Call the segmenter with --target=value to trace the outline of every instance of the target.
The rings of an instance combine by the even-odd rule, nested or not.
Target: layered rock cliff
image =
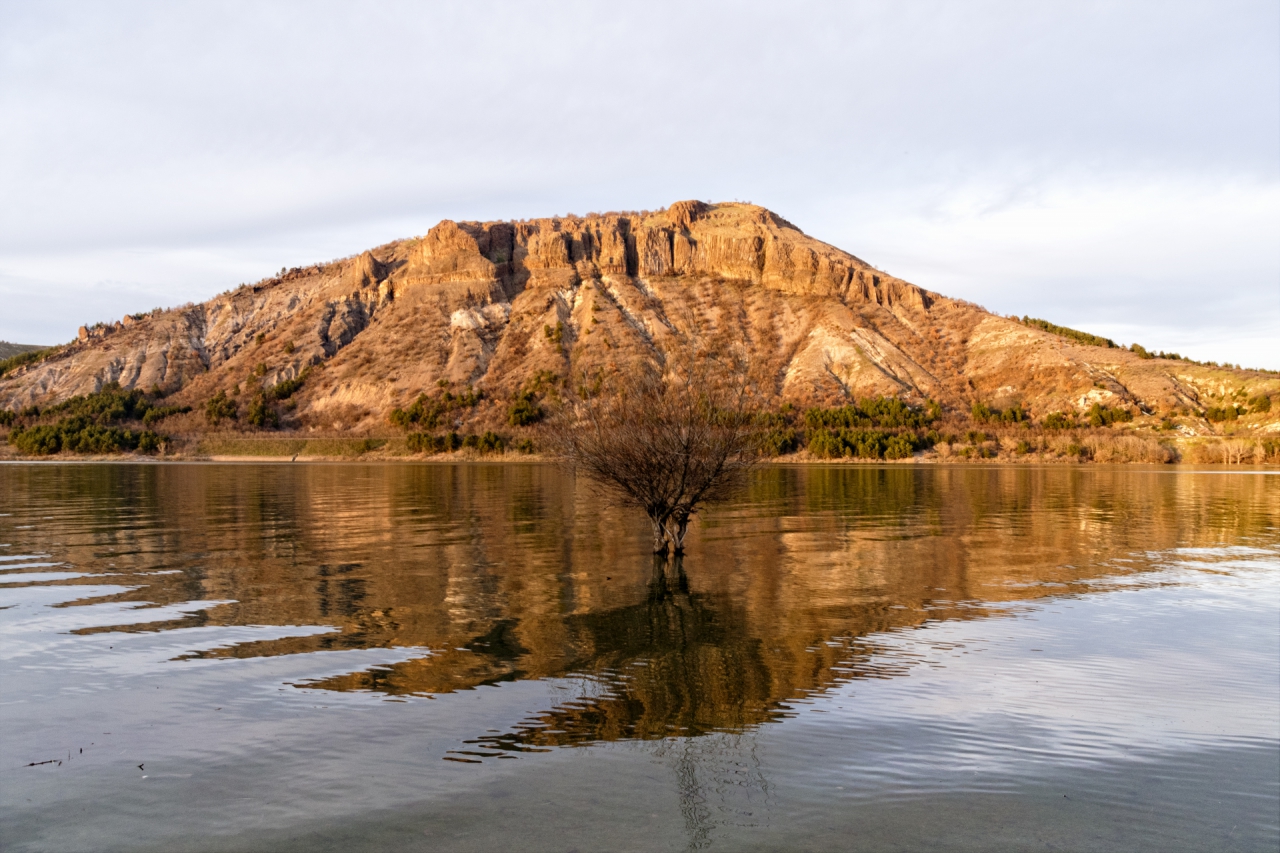
[[[1093,402],[1126,406],[1154,415],[1180,408],[1194,410],[1239,393],[1280,390],[1275,376],[1141,357],[1124,350],[1080,345],[887,275],[852,255],[810,237],[776,214],[752,205],[685,201],[662,211],[500,222],[440,222],[423,237],[390,243],[349,259],[300,269],[193,305],[81,330],[78,340],[42,362],[12,371],[0,380],[0,406],[17,409],[94,391],[109,382],[166,394],[175,404],[198,406],[219,391],[242,396],[309,372],[286,413],[285,426],[325,431],[381,428],[388,410],[444,383],[483,389],[490,401],[505,401],[530,378],[545,371],[562,377],[601,363],[645,357],[669,345],[674,331],[691,327],[727,331],[746,341],[759,359],[776,366],[773,391],[779,399],[810,406],[882,393],[967,411],[974,401],[1000,406],[1023,403],[1035,414],[1088,408]],[[199,430],[201,420],[192,414],[183,424]]]

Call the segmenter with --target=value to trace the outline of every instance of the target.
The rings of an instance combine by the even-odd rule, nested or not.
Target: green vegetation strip
[[[1107,348],[1117,348],[1115,342],[1110,339],[1051,323],[1042,319],[1024,316],[1021,322],[1025,325],[1029,326],[1076,341],[1082,344]]]
[[[474,408],[484,395],[469,387],[463,392],[456,395],[446,390],[434,399],[425,394],[420,395],[408,409],[393,408],[387,419],[394,425],[406,429],[417,426],[427,429],[433,429],[441,425],[449,413],[463,409]]]
[[[209,436],[202,439],[197,443],[196,454],[204,456],[226,456],[271,458],[314,457],[356,457],[375,451],[403,456],[407,451],[404,439],[362,438],[358,439]]]
[[[56,352],[58,347],[27,351],[0,360],[0,377],[20,367],[30,364],[38,363]]]
[[[137,451],[151,454],[164,448],[167,438],[147,428],[168,416],[190,410],[186,408],[157,406],[146,394],[137,390],[123,391],[117,383],[111,383],[92,394],[74,397],[43,410],[33,406],[18,412],[0,411],[0,425],[10,426],[8,441],[22,453],[29,455],[50,455],[62,452],[101,454]]]

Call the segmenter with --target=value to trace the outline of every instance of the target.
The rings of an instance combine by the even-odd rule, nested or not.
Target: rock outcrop
[[[640,358],[662,351],[677,329],[730,330],[775,370],[775,394],[798,404],[835,404],[855,396],[886,394],[967,410],[975,400],[994,405],[1028,404],[1034,414],[1123,403],[1153,414],[1179,407],[1194,408],[1251,383],[1277,384],[1275,378],[1141,357],[1124,350],[1084,346],[905,282],[806,234],[774,213],[756,206],[685,201],[651,214],[613,213],[508,222],[440,222],[423,237],[390,243],[346,260],[294,270],[194,305],[82,329],[78,338],[56,355],[0,378],[0,406],[18,408],[94,391],[109,382],[163,392],[180,404],[198,405],[217,392],[251,394],[314,368],[293,401],[288,421],[301,427],[343,430],[383,425],[386,411],[444,383],[482,388],[491,400],[503,400],[544,370],[562,377],[604,363]]]

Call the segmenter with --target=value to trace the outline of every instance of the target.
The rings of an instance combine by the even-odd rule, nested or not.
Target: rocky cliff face
[[[805,405],[839,403],[853,396],[885,394],[967,410],[974,400],[1001,406],[1024,402],[1035,413],[1086,408],[1094,402],[1138,407],[1146,413],[1201,407],[1240,388],[1280,386],[1272,377],[1140,357],[1123,350],[1082,346],[889,276],[847,253],[809,237],[789,222],[758,206],[687,201],[652,214],[612,214],[506,222],[441,222],[424,237],[391,243],[347,260],[296,270],[197,304],[88,329],[55,356],[0,378],[0,406],[18,408],[91,392],[108,382],[164,392],[177,404],[198,405],[220,390],[243,395],[310,371],[285,422],[314,430],[366,429],[385,424],[386,411],[444,383],[481,388],[492,401],[504,401],[527,380],[545,370],[562,377],[594,365],[640,358],[668,346],[674,332],[691,326],[733,332],[776,369],[773,389],[779,398]]]

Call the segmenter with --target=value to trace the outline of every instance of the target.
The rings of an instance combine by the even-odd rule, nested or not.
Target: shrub
[[[149,430],[139,433],[124,429],[96,424],[85,415],[61,419],[58,423],[37,425],[26,429],[16,429],[10,432],[9,442],[21,452],[30,455],[50,455],[63,451],[81,453],[111,453],[138,450],[145,452],[154,452],[159,449],[164,438]]]
[[[761,433],[760,438],[761,453],[765,456],[780,456],[795,452],[800,444],[800,437],[795,429],[788,427],[776,427]]]
[[[513,426],[527,426],[541,421],[546,413],[538,402],[536,394],[531,390],[522,390],[516,394],[508,414],[508,422]]]
[[[559,400],[559,393],[558,389],[564,380],[559,374],[551,370],[540,370],[526,380],[524,388],[543,397],[548,397],[555,400]]]
[[[1106,407],[1099,403],[1094,403],[1086,414],[1089,424],[1094,427],[1109,426],[1114,423],[1123,422],[1129,422],[1133,420],[1132,412],[1126,408],[1112,407]]]
[[[1204,417],[1211,422],[1218,422],[1233,421],[1246,412],[1235,405],[1228,405],[1220,407],[1210,407],[1204,412]]]
[[[42,411],[33,407],[25,416],[34,417],[56,415],[67,417],[85,416],[91,418],[96,424],[141,419],[152,406],[144,393],[136,389],[125,391],[115,382],[104,385],[97,393],[73,397]]]
[[[461,441],[462,447],[474,449],[483,454],[495,452],[502,453],[505,449],[505,443],[501,436],[491,431],[487,431],[481,435],[469,434]]]
[[[279,426],[279,415],[267,400],[265,392],[259,392],[250,404],[248,408],[246,419],[250,425],[259,428],[274,428]]]
[[[468,387],[465,392],[456,395],[446,390],[440,396],[432,398],[422,393],[408,409],[395,408],[388,415],[389,423],[406,430],[415,425],[429,429],[440,426],[444,416],[450,412],[465,408],[472,408],[483,398],[483,394]]]
[[[417,453],[436,453],[453,452],[464,446],[464,439],[455,432],[439,435],[421,432],[415,432],[407,435],[407,446],[410,452]],[[475,436],[468,436],[473,442],[467,446],[478,447],[481,439]]]
[[[24,352],[0,360],[0,378],[9,372],[23,366],[41,361],[58,351],[57,347],[43,349]]]
[[[4,409],[0,411],[0,426],[12,426],[16,420],[17,415],[13,410]]]
[[[21,428],[15,429],[9,434],[9,443],[14,446],[22,453],[29,455],[50,455],[59,452],[61,448],[61,433],[54,425],[38,425],[25,430]]]
[[[866,429],[847,429],[831,430],[813,430],[809,434],[808,449],[811,454],[820,458],[863,458],[880,459],[908,458],[917,447],[926,445],[926,441],[912,432],[895,433],[882,430]]]
[[[408,434],[406,441],[408,450],[413,453],[429,453],[442,452],[444,448],[443,436],[436,436],[425,433],[417,432]]]
[[[1250,413],[1266,413],[1270,411],[1271,407],[1271,400],[1269,396],[1265,395],[1259,395],[1249,399],[1248,402]]]
[[[1127,434],[1119,436],[1101,435],[1084,437],[1082,442],[1089,456],[1096,462],[1137,462],[1168,463],[1177,461],[1178,455],[1174,448],[1154,439]]]
[[[9,442],[25,454],[46,455],[60,452],[107,453],[137,450],[153,452],[161,448],[164,438],[151,431],[136,431],[116,426],[120,422],[142,420],[146,426],[158,419],[155,414],[173,413],[166,408],[154,407],[144,394],[136,389],[125,391],[116,383],[109,383],[97,392],[74,397],[41,411],[38,407],[28,407],[16,416],[10,411],[3,420],[13,425],[18,417],[28,420],[44,417],[57,417],[55,423],[39,423],[28,427],[14,426],[9,435]]]
[[[239,417],[236,403],[228,398],[225,391],[220,390],[216,395],[205,403],[205,416],[210,425],[215,426],[224,420],[235,420]]]
[[[929,424],[941,416],[941,407],[935,401],[929,401],[924,408],[913,408],[897,398],[880,396],[864,399],[843,407],[822,409],[816,408],[806,411],[804,420],[807,428],[811,430],[842,428],[874,427],[887,428],[919,428]]]
[[[971,408],[971,415],[973,420],[979,423],[1021,423],[1029,421],[1030,417],[1029,412],[1024,409],[1021,404],[1003,409],[993,409],[980,402],[975,402]]]
[[[1116,348],[1116,344],[1110,339],[1066,327],[1059,326],[1041,319],[1024,316],[1021,321],[1025,325],[1031,326],[1056,335],[1070,339],[1082,344],[1107,348]]]
[[[1062,412],[1051,412],[1045,416],[1042,422],[1042,426],[1046,429],[1051,430],[1060,430],[1076,428],[1078,424],[1073,414]]]
[[[811,454],[820,458],[838,458],[843,455],[844,445],[836,434],[826,430],[821,430],[810,433],[808,443],[808,449]]]
[[[899,434],[891,438],[886,442],[883,453],[885,459],[898,459],[911,458],[913,451],[912,441],[905,435]]]
[[[276,400],[284,400],[289,398],[301,388],[305,382],[310,372],[310,368],[308,367],[295,377],[291,379],[282,380],[271,387],[267,393],[270,398]]]
[[[144,425],[151,426],[158,421],[176,414],[185,414],[192,410],[190,406],[167,406],[165,407],[153,407],[147,410],[142,419]]]

